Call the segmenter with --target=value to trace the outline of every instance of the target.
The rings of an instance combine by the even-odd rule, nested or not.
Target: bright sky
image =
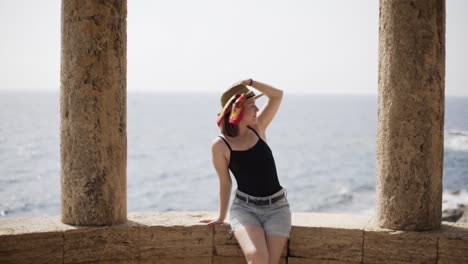
[[[291,93],[360,94],[377,94],[378,40],[378,0],[330,0],[326,1],[298,0],[293,1],[275,0],[183,0],[160,1],[142,0],[129,0],[127,25],[128,39],[127,92],[143,91],[166,92],[198,91],[219,93],[237,80],[251,78],[271,84]],[[60,14],[61,2],[57,0],[0,0],[0,46],[0,89],[59,90],[60,82]],[[446,71],[446,95],[467,95],[468,43],[468,0],[447,0]]]

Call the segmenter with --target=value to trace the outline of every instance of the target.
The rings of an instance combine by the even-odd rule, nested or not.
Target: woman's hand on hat
[[[203,223],[207,223],[207,225],[211,225],[220,224],[224,223],[224,219],[219,218],[217,219],[208,219],[200,220],[199,222]]]

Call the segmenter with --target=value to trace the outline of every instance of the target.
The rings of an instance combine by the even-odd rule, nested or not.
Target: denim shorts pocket
[[[230,209],[230,213],[231,217],[236,217],[236,216],[246,212],[252,211],[252,210],[249,205],[248,205],[241,201],[239,202],[234,201],[231,205]]]
[[[273,206],[279,208],[287,206],[289,206],[289,202],[287,198],[285,197],[284,197],[272,204]]]
[[[237,216],[241,213],[241,209],[239,204],[233,203],[230,208],[229,210],[230,216],[230,220],[235,219],[233,218],[239,217]]]

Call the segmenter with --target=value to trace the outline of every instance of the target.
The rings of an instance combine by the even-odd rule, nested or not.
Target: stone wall
[[[234,237],[229,236],[229,224],[210,226],[199,222],[199,220],[218,216],[216,212],[190,212],[130,213],[126,224],[98,227],[74,226],[61,223],[60,216],[19,219],[0,219],[0,263],[127,263],[224,264],[246,263],[241,250]],[[408,231],[396,231],[378,228],[373,217],[338,214],[304,213],[293,213],[291,237],[283,252],[281,263],[297,264],[320,263],[468,263],[468,224],[443,222],[441,230],[420,232]]]

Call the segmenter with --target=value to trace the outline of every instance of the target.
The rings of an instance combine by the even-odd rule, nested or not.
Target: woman
[[[281,254],[289,237],[291,226],[291,213],[288,201],[286,197],[286,189],[280,185],[272,153],[266,142],[266,129],[274,117],[282,101],[283,91],[251,79],[241,81],[224,92],[221,99],[222,110],[218,115],[217,123],[223,133],[212,142],[212,160],[220,181],[220,213],[218,219],[209,219],[200,221],[211,225],[223,223],[226,218],[232,184],[229,172],[230,169],[236,180],[238,188],[236,189],[234,199],[229,212],[231,229],[240,245],[248,263],[279,263]],[[269,99],[260,112],[255,103],[255,99],[265,94]],[[256,95],[248,89],[247,85],[258,89],[262,94]]]

